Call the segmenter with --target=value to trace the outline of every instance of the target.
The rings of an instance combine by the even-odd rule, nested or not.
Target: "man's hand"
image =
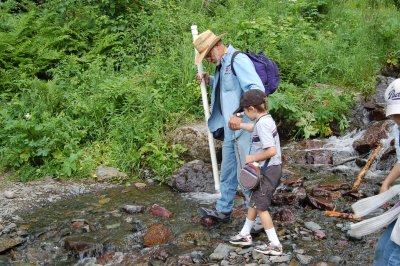
[[[228,127],[232,130],[240,130],[241,128],[240,129],[240,124],[242,120],[242,117],[239,117],[235,115],[232,115],[230,118],[229,122],[228,123]]]
[[[202,77],[197,74],[196,77],[197,83],[200,85],[202,81],[203,78],[204,80],[206,85],[208,86],[210,82],[210,77],[208,73],[206,72],[205,71],[202,75]]]

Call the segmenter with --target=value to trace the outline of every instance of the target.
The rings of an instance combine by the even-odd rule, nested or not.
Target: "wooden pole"
[[[372,163],[375,159],[378,153],[382,146],[381,144],[378,144],[370,158],[365,165],[358,175],[352,187],[351,191],[353,192],[357,192],[360,185],[364,176],[369,169]]]

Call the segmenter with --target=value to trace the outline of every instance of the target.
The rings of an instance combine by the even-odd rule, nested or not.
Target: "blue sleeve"
[[[234,69],[239,82],[242,89],[245,92],[252,89],[258,89],[264,91],[264,87],[261,80],[258,75],[253,64],[249,58],[244,54],[242,53],[238,53],[234,59],[233,66]]]

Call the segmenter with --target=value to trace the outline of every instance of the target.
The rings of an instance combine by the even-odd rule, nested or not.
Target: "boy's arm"
[[[383,182],[380,188],[380,193],[387,191],[397,178],[400,177],[400,162],[396,163],[388,175]]]
[[[272,157],[277,153],[276,149],[273,145],[273,147],[270,147],[263,150],[263,152],[251,155],[247,155],[245,159],[245,163],[249,163],[258,161],[262,161]]]
[[[243,129],[249,131],[253,131],[254,127],[254,124],[252,123],[240,123],[240,129]]]

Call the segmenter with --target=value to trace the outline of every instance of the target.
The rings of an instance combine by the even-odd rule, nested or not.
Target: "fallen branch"
[[[359,156],[354,156],[356,157],[351,157],[341,162],[339,162],[331,166],[333,167],[345,164],[346,163],[357,159],[361,157]]]
[[[325,216],[330,217],[335,217],[340,218],[351,219],[356,220],[355,214],[351,213],[342,213],[334,211],[325,211]]]
[[[364,176],[369,169],[372,163],[375,159],[378,153],[382,146],[381,144],[378,144],[370,158],[367,162],[366,164],[358,175],[355,182],[354,183],[351,190],[353,192],[357,192],[360,185]]]

